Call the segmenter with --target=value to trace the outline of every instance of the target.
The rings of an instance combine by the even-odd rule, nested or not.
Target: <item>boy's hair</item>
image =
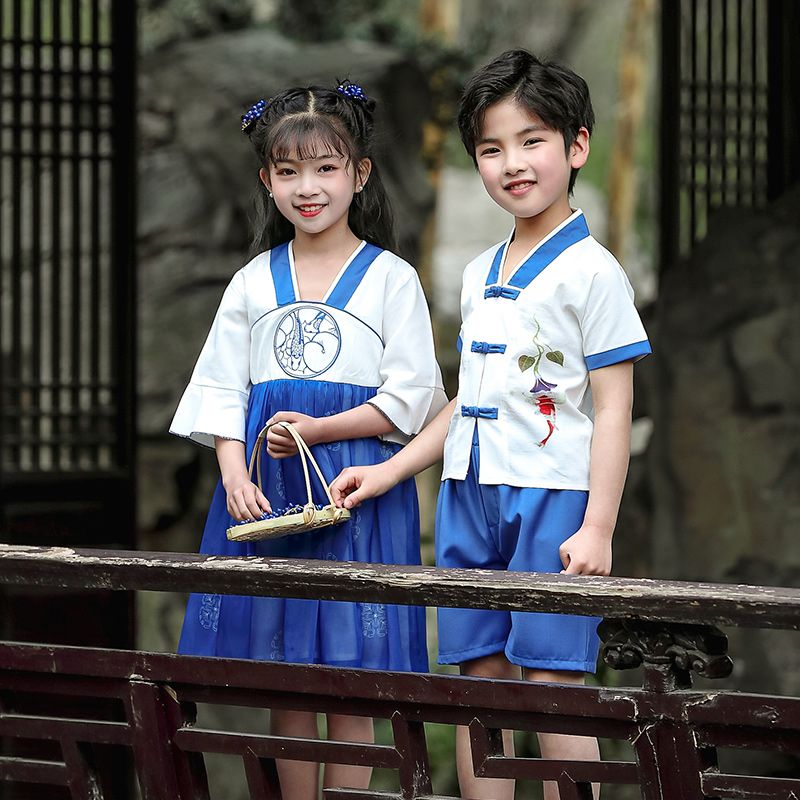
[[[594,123],[594,116],[587,83],[570,69],[555,63],[542,61],[526,50],[517,49],[505,52],[477,71],[467,82],[459,104],[458,123],[462,142],[476,165],[476,143],[480,140],[485,112],[490,106],[507,98],[512,98],[520,105],[539,117],[545,125],[563,136],[567,151],[575,140],[581,127],[585,127],[591,136]],[[578,170],[573,168],[567,192],[572,193]]]
[[[330,153],[341,155],[355,168],[365,158],[372,160],[372,171],[362,190],[354,195],[348,214],[348,224],[355,235],[382,248],[391,250],[395,248],[393,217],[391,206],[372,153],[374,99],[355,98],[339,90],[316,86],[289,88],[271,99],[256,120],[244,128],[253,146],[261,166],[268,170],[277,161],[296,157],[303,160]],[[254,235],[251,250],[256,253],[293,239],[295,234],[294,227],[278,210],[265,187],[259,180],[255,202]]]

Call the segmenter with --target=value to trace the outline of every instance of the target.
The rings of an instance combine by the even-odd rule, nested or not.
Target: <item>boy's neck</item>
[[[534,217],[515,218],[514,250],[527,252],[533,248],[574,213],[566,196],[562,202],[555,203]]]

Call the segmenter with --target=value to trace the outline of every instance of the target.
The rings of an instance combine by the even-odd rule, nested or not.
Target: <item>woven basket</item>
[[[288,422],[274,423],[287,429],[296,442],[304,473],[307,495],[306,505],[295,505],[280,515],[237,524],[228,528],[226,534],[228,539],[234,541],[248,541],[273,539],[343,522],[350,518],[350,511],[335,506],[327,483],[310,449],[295,428]],[[249,474],[252,481],[254,468],[256,471],[256,484],[263,493],[261,470],[261,450],[268,431],[271,426],[267,425],[260,431],[251,455],[249,467]],[[328,504],[320,506],[314,505],[308,464],[309,460],[327,496]]]

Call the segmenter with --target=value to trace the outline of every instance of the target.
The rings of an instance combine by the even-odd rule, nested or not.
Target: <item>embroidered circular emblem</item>
[[[278,325],[274,339],[274,350],[276,358],[283,371],[294,377],[307,378],[319,375],[331,367],[337,358],[341,348],[341,334],[334,317],[320,307],[307,305],[294,308],[283,316]]]

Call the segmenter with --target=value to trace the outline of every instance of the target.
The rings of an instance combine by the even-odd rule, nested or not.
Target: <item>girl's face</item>
[[[531,218],[548,213],[569,214],[568,187],[572,168],[580,168],[585,162],[589,153],[588,130],[581,128],[577,139],[566,151],[562,134],[547,127],[536,115],[509,97],[490,106],[484,116],[481,139],[477,144],[475,154],[479,172],[488,193],[503,208],[519,219]]]
[[[261,180],[272,194],[275,204],[282,215],[295,227],[295,231],[313,235],[347,224],[349,208],[356,192],[361,190],[370,170],[370,162],[366,159],[361,162],[359,171],[355,169],[353,162],[324,146],[319,146],[313,158],[301,159],[296,152],[288,154],[287,159],[271,163],[268,171],[262,168],[260,172]]]

